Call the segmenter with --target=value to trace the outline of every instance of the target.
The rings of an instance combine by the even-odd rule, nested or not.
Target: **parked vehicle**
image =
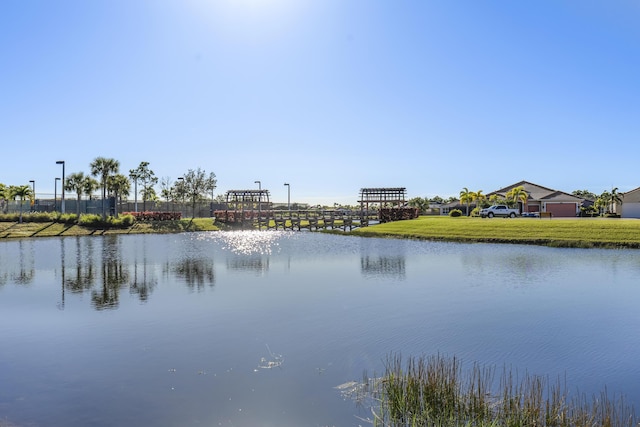
[[[505,205],[494,205],[487,208],[481,209],[479,213],[482,218],[486,217],[491,218],[495,216],[509,217],[513,218],[520,214],[519,213],[518,209],[512,209]]]

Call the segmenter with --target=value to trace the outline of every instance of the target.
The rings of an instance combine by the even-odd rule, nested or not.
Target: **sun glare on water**
[[[214,232],[201,236],[206,236],[221,243],[223,249],[230,251],[236,254],[249,255],[255,254],[266,255],[272,254],[278,247],[280,240],[291,237],[293,232],[273,231],[258,231],[243,230],[239,231]]]

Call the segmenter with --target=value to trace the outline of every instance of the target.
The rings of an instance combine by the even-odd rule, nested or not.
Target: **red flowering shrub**
[[[181,212],[126,212],[127,215],[131,215],[138,221],[156,221],[177,220],[181,219]]]

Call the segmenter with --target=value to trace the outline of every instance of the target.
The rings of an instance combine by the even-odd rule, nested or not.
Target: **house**
[[[487,200],[494,195],[501,199],[505,199],[508,192],[516,187],[522,186],[527,194],[527,199],[526,203],[518,202],[517,205],[521,213],[534,213],[547,212],[551,213],[553,217],[574,217],[579,214],[580,208],[585,201],[581,198],[571,194],[545,187],[525,181],[519,182],[492,192],[485,195]],[[461,204],[459,200],[456,200],[441,206],[441,215],[448,215],[451,210],[456,209],[460,209],[464,214],[467,208],[466,204]],[[640,218],[640,187],[636,196],[639,203],[637,212]],[[470,211],[474,209],[476,204],[472,202],[469,206]]]
[[[487,198],[494,194],[504,198],[509,191],[516,187],[522,186],[528,195],[526,203],[518,202],[518,207],[521,212],[549,212],[555,217],[575,217],[580,211],[580,207],[583,201],[583,199],[571,194],[545,187],[525,181],[521,181],[488,194]]]
[[[622,218],[640,218],[640,187],[621,194],[622,198],[622,203],[616,203],[616,212],[619,212]]]

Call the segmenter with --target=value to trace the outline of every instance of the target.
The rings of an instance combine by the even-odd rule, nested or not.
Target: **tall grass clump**
[[[19,220],[19,214],[17,213],[1,213],[0,216],[0,222],[18,222]]]
[[[469,370],[463,371],[460,360],[439,355],[428,357],[410,358],[404,363],[400,355],[391,355],[386,359],[384,375],[374,380],[368,379],[367,374],[363,383],[363,393],[375,398],[373,425],[383,427],[415,427],[419,426],[440,427],[485,427],[489,426],[522,427],[631,427],[639,425],[633,409],[626,405],[623,399],[610,399],[606,391],[589,400],[585,395],[569,396],[563,381],[550,382],[548,378],[527,374],[520,376],[509,369],[504,368],[499,380],[495,382],[495,368],[474,364]]]
[[[56,213],[40,212],[28,212],[22,214],[22,222],[42,223],[47,222],[56,222]],[[20,218],[20,213],[7,213],[5,214],[0,214],[0,222],[19,222]]]
[[[135,220],[132,215],[122,215],[117,218],[112,216],[108,216],[105,220],[101,215],[95,214],[85,214],[80,217],[78,221],[78,225],[95,228],[126,228],[130,227],[134,224]]]
[[[59,213],[57,213],[55,222],[61,223],[64,224],[72,224],[70,225],[76,224],[80,221],[77,214],[67,213],[63,214]]]

